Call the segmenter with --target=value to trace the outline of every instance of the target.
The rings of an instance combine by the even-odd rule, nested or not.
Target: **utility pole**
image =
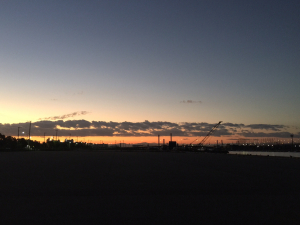
[[[292,143],[292,149],[294,147],[293,143],[293,139],[294,135],[292,134],[291,133]]]
[[[22,127],[18,127],[18,141],[19,139],[19,129]]]
[[[29,126],[29,131],[28,142],[28,146],[30,149],[30,139],[31,125],[31,120]]]
[[[30,120],[29,131],[29,140],[30,138],[31,126],[31,122]]]
[[[45,142],[45,135],[46,133],[44,131],[44,144]]]
[[[58,138],[57,134],[58,130],[56,130],[56,140],[57,142]]]
[[[160,135],[158,135],[158,147],[160,147]]]

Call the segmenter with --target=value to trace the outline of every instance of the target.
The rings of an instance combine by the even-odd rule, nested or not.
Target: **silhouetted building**
[[[71,140],[65,139],[65,142],[70,143],[74,143],[74,140],[72,138]]]
[[[98,149],[108,148],[108,144],[100,143],[102,144],[95,144],[94,143],[93,148],[100,148]]]
[[[169,150],[171,150],[175,148],[176,148],[176,141],[169,141]]]

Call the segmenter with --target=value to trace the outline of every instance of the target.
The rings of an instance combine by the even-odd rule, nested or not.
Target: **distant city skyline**
[[[27,121],[32,121],[32,137],[42,141],[44,132],[49,135],[56,129],[67,136],[70,129],[74,136],[84,136],[96,141],[105,140],[109,141],[125,139],[134,143],[144,140],[154,142],[157,134],[167,137],[171,131],[176,139],[188,142],[203,135],[216,123],[223,121],[212,140],[232,140],[240,138],[289,138],[292,133],[295,138],[299,138],[300,130],[299,114],[300,110],[300,65],[299,61],[300,57],[300,2],[295,0],[257,1],[238,0],[229,2],[220,0],[202,1],[189,0],[185,1],[176,0],[84,1],[28,1],[14,0],[0,3],[0,43],[1,47],[0,56],[1,95],[0,134],[17,136],[17,126],[25,129]]]

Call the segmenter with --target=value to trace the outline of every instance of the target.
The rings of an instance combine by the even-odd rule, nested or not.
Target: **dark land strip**
[[[296,158],[245,156],[203,153],[141,152],[44,152],[0,152],[0,175],[1,219],[3,223],[60,224],[78,223],[87,224],[130,224],[134,223],[145,224],[222,224],[226,223],[237,224],[298,224],[300,220],[300,159]]]

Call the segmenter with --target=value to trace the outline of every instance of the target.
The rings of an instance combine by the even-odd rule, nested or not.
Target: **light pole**
[[[22,127],[18,127],[18,141],[19,139],[19,129]]]
[[[28,141],[28,146],[30,150],[30,138],[31,126],[31,122],[30,120],[29,128]]]
[[[31,120],[29,126],[29,131],[28,138],[30,141],[30,137],[31,127]]]
[[[293,144],[293,139],[294,135],[292,134],[291,133],[292,143],[292,149],[294,147]]]

